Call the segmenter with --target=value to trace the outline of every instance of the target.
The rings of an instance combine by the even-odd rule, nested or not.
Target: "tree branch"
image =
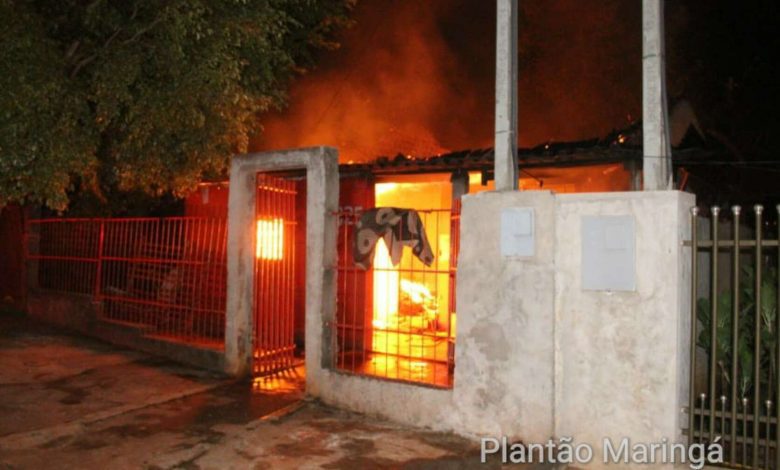
[[[157,18],[151,23],[146,27],[139,30],[130,38],[125,41],[121,44],[126,45],[136,41],[140,36],[146,33],[152,29],[158,24],[162,21],[162,18]]]
[[[74,68],[69,77],[69,78],[73,79],[83,67],[87,65],[97,58],[97,54],[94,54],[81,60]]]
[[[72,71],[69,77],[72,79],[76,76],[81,69],[93,61],[98,57],[98,53],[94,53],[78,62]],[[101,48],[101,50],[106,50],[111,43],[119,34],[122,30],[122,28],[119,28],[108,38]],[[75,41],[77,42],[70,48],[74,50],[74,46],[77,48],[79,41]]]
[[[69,60],[75,53],[78,49],[81,43],[80,40],[75,40],[71,45],[66,52],[65,57],[66,60]]]

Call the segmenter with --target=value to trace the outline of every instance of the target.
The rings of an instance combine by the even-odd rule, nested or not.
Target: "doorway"
[[[296,332],[303,329],[305,301],[305,286],[301,286],[305,267],[305,179],[301,175],[276,173],[257,173],[256,192],[255,287],[253,333],[253,372],[256,377],[263,377],[289,371],[302,366],[303,343],[296,344]]]

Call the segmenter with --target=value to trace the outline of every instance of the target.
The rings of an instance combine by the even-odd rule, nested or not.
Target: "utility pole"
[[[517,125],[517,113],[518,61],[517,57],[518,43],[518,0],[497,0],[497,34],[496,57],[496,83],[494,164],[496,191],[518,190]]]
[[[671,172],[671,161],[667,115],[667,104],[665,77],[664,26],[663,0],[643,0],[642,22],[643,26],[643,174],[645,191],[667,189]]]

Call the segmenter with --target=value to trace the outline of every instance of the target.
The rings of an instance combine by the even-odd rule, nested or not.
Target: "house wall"
[[[227,216],[227,210],[229,189],[227,183],[202,183],[198,189],[185,198],[184,204],[185,208],[185,216],[192,217],[210,217],[223,218]]]
[[[685,418],[681,411],[687,401],[690,255],[681,245],[688,231],[688,210],[694,203],[693,196],[675,191],[556,195],[547,191],[485,192],[463,197],[460,256],[457,284],[458,323],[454,389],[440,390],[344,374],[322,367],[307,370],[307,390],[325,402],[411,424],[473,436],[507,437],[510,441],[545,442],[551,438],[572,437],[575,443],[590,443],[595,451],[592,469],[602,466],[601,451],[604,437],[629,437],[634,442],[680,441]],[[581,284],[581,220],[584,215],[626,215],[634,218],[636,253],[635,263],[636,289],[628,292],[584,291]],[[535,249],[532,257],[503,257],[499,241],[502,208],[533,208],[535,215]],[[313,335],[308,338],[321,342],[323,336]],[[626,468],[622,462],[611,467]]]

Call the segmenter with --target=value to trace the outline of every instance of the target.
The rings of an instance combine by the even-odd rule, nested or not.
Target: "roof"
[[[569,167],[613,163],[638,161],[642,160],[642,144],[641,123],[637,122],[625,129],[612,131],[605,138],[566,142],[550,142],[531,148],[518,148],[518,164],[524,168],[555,167]],[[483,148],[458,151],[445,154],[423,157],[399,154],[394,157],[381,156],[372,162],[364,163],[340,164],[340,173],[344,175],[368,174],[383,175],[434,173],[461,171],[493,171],[494,148]],[[693,155],[703,157],[703,150],[699,148],[678,148],[672,153],[676,159],[683,155],[689,158]]]

